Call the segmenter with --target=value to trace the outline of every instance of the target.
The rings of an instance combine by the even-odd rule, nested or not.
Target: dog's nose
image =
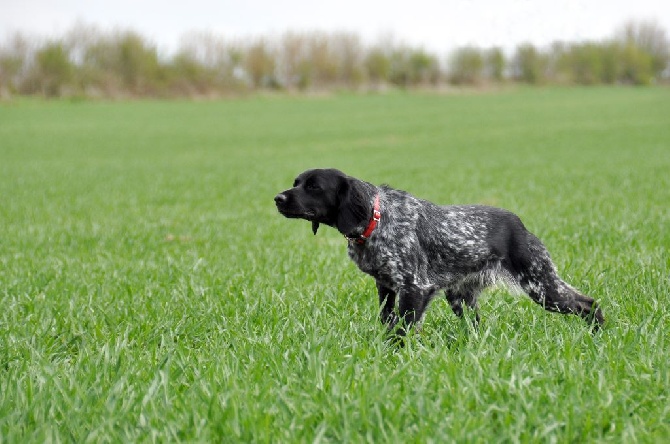
[[[281,193],[275,196],[274,201],[277,203],[275,204],[280,204],[286,202],[287,198],[287,196]]]

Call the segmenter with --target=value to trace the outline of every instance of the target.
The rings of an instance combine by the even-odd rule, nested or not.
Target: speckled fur
[[[459,316],[463,316],[463,304],[476,310],[477,295],[485,288],[497,282],[503,282],[520,288],[536,302],[551,312],[579,314],[597,327],[604,322],[603,315],[593,299],[583,295],[560,279],[547,251],[539,239],[527,230],[517,216],[503,209],[479,205],[457,206],[440,206],[387,186],[378,187],[351,177],[331,168],[304,171],[295,181],[294,187],[275,196],[278,210],[287,217],[310,220],[315,234],[320,224],[331,225],[348,238],[348,254],[362,271],[372,276],[376,281],[381,309],[381,321],[402,335],[412,325],[420,320],[429,302],[438,291],[443,290],[454,312]],[[369,238],[362,245],[355,241],[363,232],[370,219],[376,194],[380,202],[381,220]]]

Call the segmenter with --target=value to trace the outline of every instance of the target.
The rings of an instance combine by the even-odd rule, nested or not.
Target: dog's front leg
[[[398,320],[398,318],[394,310],[395,309],[396,295],[395,291],[387,287],[378,281],[376,283],[379,297],[380,311],[380,319],[383,324],[387,325],[389,329],[394,327]]]
[[[399,292],[399,314],[403,324],[397,329],[396,334],[400,336],[405,336],[411,327],[420,321],[428,304],[430,294],[427,293],[415,288],[408,288]]]

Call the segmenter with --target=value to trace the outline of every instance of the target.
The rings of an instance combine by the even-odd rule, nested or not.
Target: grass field
[[[670,89],[653,88],[576,88],[572,89],[524,89],[483,94],[430,95],[403,94],[320,97],[259,97],[218,102],[46,102],[21,100],[0,105],[0,442],[399,442],[665,442],[670,437]],[[307,222],[287,220],[276,213],[273,198],[304,168],[328,165],[377,184],[385,182],[439,203],[486,203],[514,210],[548,246],[564,279],[600,301],[608,322],[604,331],[592,336],[581,319],[548,313],[527,298],[497,288],[481,296],[482,326],[477,333],[458,320],[443,299],[433,301],[421,330],[410,337],[404,349],[389,344],[378,322],[374,283],[347,259],[345,242],[335,230],[324,228],[314,237]]]

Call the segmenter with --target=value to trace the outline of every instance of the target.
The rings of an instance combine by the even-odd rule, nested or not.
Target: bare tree
[[[306,64],[306,57],[308,49],[307,44],[307,40],[304,35],[290,32],[283,35],[280,42],[277,57],[277,69],[279,82],[287,89],[293,89],[297,87],[304,88],[309,84],[309,73]]]
[[[276,84],[275,75],[275,70],[276,66],[275,55],[265,39],[259,39],[246,49],[245,53],[244,66],[251,80],[252,84],[255,88],[259,88],[271,86]]]
[[[33,56],[33,51],[29,39],[21,34],[16,33],[12,36],[6,45],[0,47],[0,97],[18,92],[28,70],[30,65],[30,61]]]
[[[360,84],[363,80],[364,75],[363,70],[364,51],[360,39],[357,35],[348,33],[336,33],[331,36],[331,54],[337,61],[337,82],[350,87],[354,87]]]
[[[190,32],[181,37],[179,53],[188,53],[192,59],[204,66],[213,68],[225,66],[230,63],[227,52],[227,44],[223,38],[211,32]]]

